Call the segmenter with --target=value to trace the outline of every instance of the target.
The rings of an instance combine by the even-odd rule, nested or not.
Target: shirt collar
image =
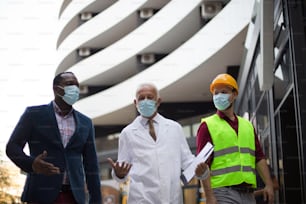
[[[53,107],[55,112],[59,115],[65,117],[67,117],[71,115],[74,109],[72,107],[69,113],[67,115],[63,116],[62,113],[61,109],[59,107],[56,103],[57,102],[53,101]]]
[[[148,120],[150,119],[144,117],[140,115],[141,119],[140,117],[140,123],[144,126],[146,126],[148,124]],[[161,116],[158,112],[154,117],[154,118],[151,119],[156,123],[159,123]]]
[[[230,120],[222,111],[218,110],[217,110],[216,114],[221,118],[227,121],[231,121]],[[237,116],[234,112],[235,120],[236,121],[237,120]]]

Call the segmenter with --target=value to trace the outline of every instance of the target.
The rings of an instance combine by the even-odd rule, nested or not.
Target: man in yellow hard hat
[[[207,163],[202,163],[197,166],[196,173],[197,178],[201,179],[202,186],[204,187],[207,204],[223,204],[227,203],[243,204],[247,203],[249,204],[256,203],[253,192],[256,187],[256,176],[255,168],[265,183],[264,194],[266,199],[269,203],[273,203],[274,199],[273,185],[271,180],[269,171],[265,157],[252,124],[247,120],[239,116],[234,113],[234,102],[238,95],[238,86],[236,81],[230,74],[219,74],[212,82],[210,86],[210,91],[213,96],[213,101],[217,111],[216,113],[203,119],[197,133],[197,152],[200,152],[207,142],[211,142],[214,146],[214,153]]]

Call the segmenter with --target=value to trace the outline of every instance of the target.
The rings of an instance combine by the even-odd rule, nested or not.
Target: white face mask
[[[65,96],[61,96],[62,98],[67,104],[72,105],[79,99],[79,91],[80,93],[78,86],[74,85],[70,85],[68,86],[64,86],[66,87],[57,86],[59,87],[63,89],[64,89],[65,94],[63,95]]]
[[[143,116],[148,118],[149,117],[150,117],[155,113],[157,109],[156,105],[156,101],[148,99],[144,99],[146,100],[142,100],[138,102],[138,104],[137,109],[139,113]]]
[[[213,100],[214,104],[217,109],[222,111],[227,109],[230,105],[231,104],[229,100],[231,94],[220,93],[218,94],[213,96]]]

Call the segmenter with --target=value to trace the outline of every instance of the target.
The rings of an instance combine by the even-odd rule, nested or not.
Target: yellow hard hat
[[[236,81],[231,75],[227,74],[221,74],[217,75],[210,85],[210,91],[212,94],[215,86],[220,84],[227,85],[228,85],[234,88],[237,92],[238,94],[238,86]]]

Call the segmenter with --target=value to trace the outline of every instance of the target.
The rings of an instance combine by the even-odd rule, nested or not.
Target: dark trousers
[[[60,192],[58,196],[54,202],[53,204],[78,204],[74,198],[72,191],[70,190],[71,191]],[[40,203],[32,202],[30,202],[28,203],[26,204],[38,204]]]
[[[77,204],[76,200],[74,198],[72,191],[67,191],[65,192],[60,192],[57,198],[54,203],[55,204]]]

